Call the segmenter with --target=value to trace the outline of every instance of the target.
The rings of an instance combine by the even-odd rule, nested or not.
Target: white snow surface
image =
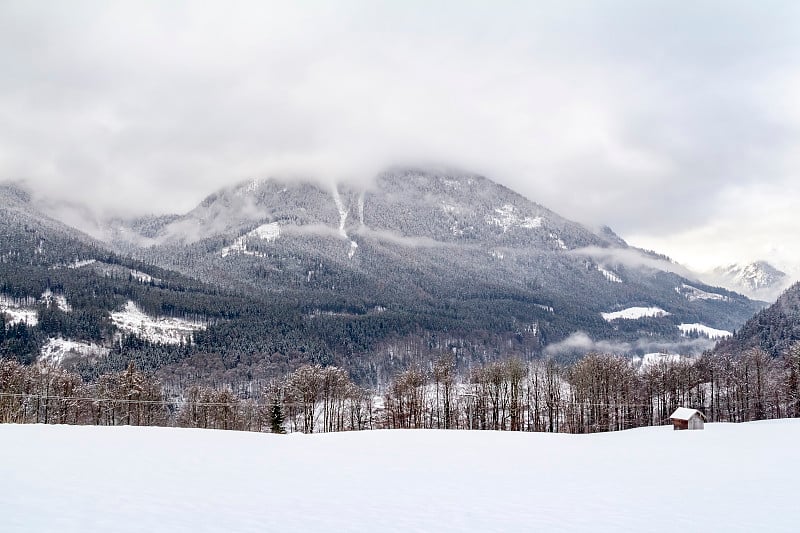
[[[96,344],[70,340],[61,338],[49,338],[46,343],[42,346],[38,360],[39,362],[58,366],[67,358],[71,356],[81,358],[106,357],[110,350],[102,346]]]
[[[34,302],[26,302],[18,301],[4,295],[0,295],[0,314],[4,314],[7,325],[12,325],[20,323],[24,323],[30,326],[36,326],[38,323],[38,311],[31,305],[26,305]]]
[[[221,251],[222,258],[232,254],[252,255],[254,256],[261,255],[257,252],[251,251],[247,249],[247,240],[250,238],[257,238],[269,242],[274,242],[280,235],[280,225],[276,222],[264,224],[242,236],[237,238],[232,245],[224,247]]]
[[[346,222],[349,212],[345,207],[345,206],[338,191],[337,185],[333,187],[332,195],[340,217],[339,226],[339,231],[340,235],[344,238],[349,238],[345,229]]]
[[[712,328],[700,323],[695,323],[687,324],[683,323],[678,326],[683,335],[687,335],[692,332],[696,332],[711,339],[719,339],[729,337],[733,334],[730,331]]]
[[[550,233],[549,236],[554,242],[557,248],[561,250],[567,250],[568,248],[566,244],[564,242],[558,235],[554,233]]]
[[[121,330],[135,334],[154,343],[171,344],[178,344],[189,339],[194,331],[205,329],[203,324],[198,323],[178,318],[164,317],[153,317],[141,311],[134,302],[128,301],[123,311],[119,311],[111,313],[112,322]]]
[[[189,429],[32,425],[0,425],[0,494],[0,514],[4,533],[51,531],[62,533],[193,532],[382,532],[429,531],[434,532],[537,531],[582,532],[710,532],[796,532],[800,509],[796,502],[800,462],[796,460],[796,443],[800,438],[800,419],[738,424],[706,424],[704,431],[675,431],[669,426],[587,435],[419,430],[356,432],[314,435],[279,435]],[[671,511],[690,508],[697,512]]]
[[[672,363],[681,361],[682,359],[691,360],[683,355],[657,352],[655,353],[648,353],[641,357],[633,357],[632,359],[634,363],[640,363],[639,369],[643,371],[652,366],[660,364],[662,362]]]
[[[618,319],[624,319],[633,320],[648,317],[661,317],[671,314],[658,307],[631,307],[615,312],[601,313],[602,317],[608,322]]]
[[[486,222],[491,225],[496,225],[502,228],[504,233],[514,227],[518,227],[528,229],[535,229],[541,227],[543,222],[543,218],[539,216],[535,217],[527,216],[521,216],[516,213],[516,207],[511,204],[506,204],[501,207],[495,209],[495,215],[486,215]]]
[[[65,296],[53,293],[48,289],[41,295],[40,301],[46,305],[50,305],[54,301],[57,308],[65,312],[71,312],[72,310],[71,306],[68,303]]]
[[[685,407],[679,407],[668,417],[671,419],[688,420],[697,413],[701,412],[696,409],[693,409]]]

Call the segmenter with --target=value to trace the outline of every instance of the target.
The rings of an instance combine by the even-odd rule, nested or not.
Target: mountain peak
[[[754,262],[745,264],[733,264],[716,270],[736,281],[744,287],[750,290],[758,290],[772,287],[784,280],[787,275],[764,260],[759,260]]]
[[[765,260],[758,260],[748,263],[738,263],[716,268],[706,276],[710,282],[744,294],[752,298],[769,301],[774,301],[787,286],[790,280],[788,275]]]

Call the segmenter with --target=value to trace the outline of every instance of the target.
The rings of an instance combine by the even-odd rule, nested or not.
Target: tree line
[[[647,362],[611,354],[591,354],[568,366],[549,358],[525,362],[517,358],[489,362],[459,373],[454,357],[446,354],[427,366],[416,366],[399,373],[379,390],[357,386],[346,371],[339,367],[305,364],[261,387],[211,387],[192,384],[177,392],[168,390],[153,374],[142,372],[131,362],[124,371],[102,374],[87,383],[76,373],[45,365],[24,365],[12,359],[0,359],[0,422],[111,425],[151,425],[255,431],[311,433],[390,428],[423,428],[590,433],[666,424],[671,411],[680,406],[699,408],[710,421],[738,422],[800,416],[800,344],[795,344],[777,359],[756,348],[739,355],[710,353],[694,358],[664,356]]]

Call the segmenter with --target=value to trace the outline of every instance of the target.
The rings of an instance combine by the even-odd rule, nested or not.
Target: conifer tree
[[[270,432],[275,433],[282,434],[286,433],[284,426],[284,418],[283,409],[281,403],[277,397],[275,397],[270,408]]]

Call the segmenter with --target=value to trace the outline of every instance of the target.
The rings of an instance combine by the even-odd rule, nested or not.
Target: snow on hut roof
[[[696,414],[700,414],[700,416],[705,420],[705,416],[699,410],[683,407],[678,407],[672,414],[669,418],[672,419],[684,420],[688,420]]]

